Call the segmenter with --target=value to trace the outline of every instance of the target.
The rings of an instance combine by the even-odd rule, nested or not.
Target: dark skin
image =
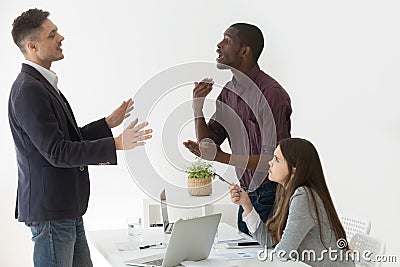
[[[257,170],[267,170],[270,157],[263,155],[258,155],[244,156],[227,153],[221,150],[220,146],[214,143],[210,138],[210,133],[203,115],[204,100],[211,91],[213,86],[213,81],[209,78],[205,78],[200,83],[195,82],[193,92],[193,109],[195,117],[195,125],[197,141],[188,140],[182,144],[192,153],[197,156],[211,161],[215,161],[246,169]],[[240,79],[240,73],[248,73],[251,68],[257,63],[254,58],[250,47],[241,45],[239,37],[239,32],[236,28],[230,27],[224,33],[224,37],[217,45],[218,58],[216,59],[218,68],[222,69],[226,68],[230,68],[234,76]]]
[[[238,70],[243,73],[247,73],[256,63],[252,54],[250,47],[242,45],[239,36],[239,32],[236,28],[230,27],[224,32],[224,36],[222,40],[217,44],[217,52],[219,56],[216,60],[219,66],[218,67],[227,68],[225,67],[230,67],[234,75],[235,75],[234,69]],[[226,66],[221,66],[219,65],[223,64]]]

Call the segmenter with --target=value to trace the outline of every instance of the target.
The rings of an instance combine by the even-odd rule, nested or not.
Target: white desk
[[[89,231],[86,233],[89,241],[106,259],[113,267],[128,267],[123,263],[125,261],[161,253],[166,249],[155,249],[151,248],[147,249],[139,250],[121,251],[117,249],[115,243],[124,242],[128,242],[129,238],[126,230],[104,230],[102,231]],[[245,266],[247,267],[251,266],[276,267],[303,267],[309,265],[299,262],[282,262],[276,259],[272,262],[268,260],[264,262],[257,259],[247,259],[245,260],[236,260],[228,261],[229,265]],[[145,242],[149,244],[168,240],[170,235],[167,235],[163,233],[162,227],[157,227],[153,228],[144,228],[142,237]],[[218,232],[219,237],[230,231],[235,232],[237,230],[227,224],[221,223]],[[211,251],[216,253],[231,252],[237,252],[237,249],[216,248]]]

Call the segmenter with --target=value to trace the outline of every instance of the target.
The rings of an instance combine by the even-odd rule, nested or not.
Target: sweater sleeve
[[[242,219],[246,223],[249,230],[252,235],[263,247],[268,246],[266,247],[271,247],[274,245],[271,237],[265,226],[265,225],[261,220],[258,214],[255,210],[254,207],[253,209],[247,216]]]
[[[260,217],[257,212],[256,212],[254,208],[253,208],[251,212],[246,216],[242,218],[243,220],[246,224],[250,232],[253,233],[256,231],[261,221]]]

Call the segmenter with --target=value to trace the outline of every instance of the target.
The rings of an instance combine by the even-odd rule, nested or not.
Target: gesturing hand
[[[117,109],[113,111],[111,115],[110,115],[105,119],[107,124],[110,129],[120,125],[123,121],[125,119],[129,117],[130,113],[133,109],[134,108],[133,104],[133,100],[131,98],[126,101],[123,101],[123,102]]]
[[[190,152],[197,156],[206,160],[213,161],[217,159],[218,154],[223,153],[219,145],[215,144],[211,139],[207,138],[202,140],[201,140],[200,144],[191,140],[189,140],[183,143],[185,147],[189,149]]]
[[[182,143],[184,144],[183,145],[192,153],[198,157],[200,157],[200,153],[199,144],[197,142],[190,140],[187,141]]]
[[[195,114],[201,114],[203,109],[205,98],[210,92],[214,83],[214,81],[210,78],[204,78],[200,83],[196,82],[194,83],[195,87],[193,90],[193,110]]]
[[[135,118],[129,125],[119,136],[115,138],[115,143],[117,151],[118,150],[129,150],[134,148],[138,146],[142,146],[146,143],[144,141],[149,139],[153,136],[149,134],[153,132],[153,129],[141,130],[148,125],[148,122],[144,122],[138,125],[137,126],[138,120],[138,118]]]

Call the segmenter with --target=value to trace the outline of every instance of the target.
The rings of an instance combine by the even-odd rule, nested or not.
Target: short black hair
[[[35,40],[39,41],[39,37],[40,29],[42,24],[47,18],[51,14],[48,12],[40,9],[34,8],[35,9],[30,9],[24,12],[18,17],[14,21],[12,25],[13,27],[11,32],[14,42],[20,49],[24,54],[26,53],[25,42],[29,40]]]
[[[257,26],[246,23],[236,23],[230,26],[231,27],[236,29],[239,31],[238,34],[239,39],[242,46],[250,46],[251,49],[255,60],[257,62],[259,58],[264,47],[264,39],[263,35],[261,31]]]

